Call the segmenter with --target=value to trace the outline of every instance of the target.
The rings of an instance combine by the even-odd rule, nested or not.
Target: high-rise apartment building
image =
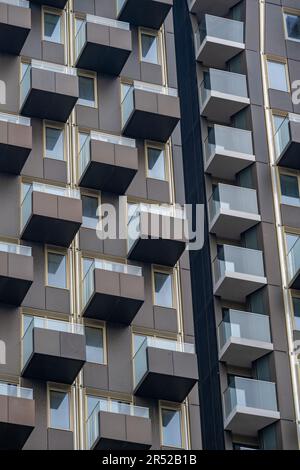
[[[0,391],[0,447],[17,449],[201,449],[201,441],[197,359],[194,347],[194,327],[189,258],[185,238],[171,234],[149,239],[149,220],[155,219],[163,228],[170,219],[173,227],[184,223],[184,214],[174,203],[185,204],[185,198],[173,18],[173,0],[0,0],[0,9]],[[104,218],[115,211],[115,229],[123,235],[104,239]],[[134,225],[141,227],[133,237],[129,229]]]
[[[182,144],[187,202],[206,204],[205,244],[202,251],[191,253],[191,263],[196,341],[199,366],[199,385],[203,448],[210,449],[299,449],[299,364],[296,359],[299,348],[300,205],[299,188],[300,155],[299,151],[300,119],[299,95],[300,61],[300,0],[186,0],[174,0],[174,17],[181,113]]]

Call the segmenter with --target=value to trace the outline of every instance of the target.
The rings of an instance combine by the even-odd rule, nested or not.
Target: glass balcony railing
[[[30,257],[31,255],[32,257],[32,248],[27,246],[10,243],[2,242],[0,240],[0,252],[2,252],[16,254]]]
[[[81,177],[91,160],[91,141],[100,141],[110,143],[116,145],[120,145],[129,147],[136,148],[136,140],[128,138],[100,132],[96,131],[92,131],[86,138],[80,150],[79,155],[79,174]]]
[[[230,338],[238,338],[248,340],[259,341],[269,343],[271,342],[270,324],[269,317],[266,315],[258,314],[230,309],[226,314],[222,322],[219,327],[219,338],[220,348],[221,350]]]
[[[209,206],[210,220],[212,221],[216,215],[218,215],[222,210],[229,211],[235,211],[252,214],[258,214],[258,210],[257,197],[256,190],[240,187],[222,184],[218,184],[215,188],[211,197],[209,201]]]
[[[75,40],[75,52],[77,59],[81,51],[87,40],[86,33],[87,29],[86,27],[87,23],[92,23],[106,26],[110,27],[129,31],[130,27],[129,23],[123,22],[108,18],[95,16],[96,15],[86,14],[86,20],[83,21],[76,35]]]
[[[128,120],[134,109],[135,104],[134,101],[134,90],[138,90],[153,93],[161,94],[169,96],[178,97],[178,93],[177,89],[148,83],[138,81],[134,81],[127,91],[123,99],[121,104],[122,114],[122,126],[124,126]]]
[[[209,71],[204,73],[204,78],[200,86],[200,98],[202,106],[203,106],[212,93],[210,92],[217,92],[226,95],[230,95],[239,97],[244,98],[248,98],[248,94],[246,77],[244,75],[226,71],[214,69],[209,69]]]
[[[91,449],[94,444],[99,436],[100,431],[99,426],[99,414],[102,410],[102,412],[106,412],[119,414],[138,417],[145,418],[149,418],[149,409],[144,407],[136,406],[132,404],[123,403],[119,401],[113,400],[103,399],[99,399],[99,402],[98,402],[89,416],[86,423],[87,435],[87,441],[88,449]]]
[[[214,127],[209,128],[209,132],[208,136],[205,141],[204,148],[205,160],[208,161],[212,155],[219,153],[230,153],[239,155],[240,154],[252,156],[253,154],[253,146],[252,135],[251,131],[241,129],[218,125],[214,125]]]
[[[33,351],[34,346],[33,341],[33,332],[34,328],[38,328],[46,330],[83,335],[85,334],[84,327],[83,325],[45,318],[39,317],[33,317],[28,325],[22,338],[22,362],[23,366],[25,366]]]
[[[244,26],[243,22],[238,21],[216,16],[209,15],[205,15],[195,35],[196,48],[197,52],[201,46],[203,42],[207,37],[217,40],[218,42],[223,41],[233,42],[241,44],[245,43],[244,42]]]
[[[165,339],[161,338],[145,337],[145,338],[138,349],[134,355],[133,359],[134,375],[134,385],[136,386],[140,381],[148,370],[147,355],[147,347],[171,351],[177,351],[185,353],[194,354],[195,352],[195,348],[194,344],[188,343],[183,343],[178,341]]]
[[[54,63],[40,61],[38,60],[32,59],[31,63],[27,65],[26,69],[21,79],[20,86],[20,102],[22,107],[29,93],[31,88],[32,74],[32,69],[36,69],[43,70],[51,72],[64,74],[66,75],[77,76],[77,69],[75,68],[62,65]]]
[[[274,383],[265,381],[250,379],[239,377],[234,377],[233,382],[224,393],[224,398],[225,414],[227,418],[237,406],[277,412],[278,410],[276,392],[276,387]]]
[[[0,395],[3,396],[19,398],[31,400],[33,400],[33,390],[31,389],[21,387],[17,385],[8,384],[3,382],[0,382]]]
[[[23,229],[29,219],[32,212],[32,192],[39,192],[57,196],[71,198],[76,199],[80,199],[80,191],[75,189],[70,188],[66,188],[60,187],[39,183],[33,182],[35,183],[30,184],[25,194],[21,204],[21,228]]]
[[[21,7],[25,8],[29,8],[30,6],[30,5],[29,1],[25,0],[0,0],[0,3],[8,4],[9,5]]]
[[[289,251],[287,255],[287,261],[288,267],[289,279],[290,281],[296,276],[299,271],[300,267],[300,237],[299,237],[292,246]]]
[[[0,121],[9,123],[22,125],[30,127],[29,126],[31,125],[31,121],[30,118],[25,117],[17,115],[2,113],[0,113]]]
[[[83,278],[82,283],[82,304],[83,308],[86,306],[94,291],[94,270],[96,269],[125,274],[141,277],[143,274],[142,268],[138,266],[131,265],[113,262],[105,260],[100,260],[98,259],[91,262],[91,265]]]
[[[300,116],[295,114],[291,113],[285,117],[282,121],[275,133],[274,138],[276,154],[277,158],[281,156],[289,144],[291,140],[291,134],[290,123],[293,122],[297,123],[300,127]]]
[[[235,246],[227,245],[223,245],[219,252],[217,257],[214,262],[214,267],[215,283],[224,276],[231,274],[229,273],[243,274],[247,276],[251,275],[252,276],[264,277],[264,269],[263,254],[261,251]]]

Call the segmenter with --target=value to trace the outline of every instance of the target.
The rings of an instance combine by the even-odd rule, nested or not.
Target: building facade
[[[197,357],[194,348],[195,341],[189,258],[185,239],[170,235],[152,240],[148,237],[148,220],[154,217],[163,226],[167,218],[175,225],[183,223],[183,215],[175,205],[185,203],[181,134],[172,7],[173,0],[34,0],[0,0],[0,190],[1,206],[0,229],[0,446],[4,448],[36,450],[77,449],[201,449],[201,439]],[[124,236],[105,238],[105,216],[114,210],[116,214],[114,228]],[[129,238],[130,227],[138,222],[139,232]]]
[[[174,1],[174,16],[181,113],[182,142],[187,202],[206,204],[205,242],[203,251],[191,254],[191,261],[196,341],[199,365],[199,384],[203,449],[299,449],[299,367],[297,353],[299,343],[299,176],[298,147],[300,124],[299,116],[300,28],[300,2],[296,0],[227,0],[190,0],[186,2]]]

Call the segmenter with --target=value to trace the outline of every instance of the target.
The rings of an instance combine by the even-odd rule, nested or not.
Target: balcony
[[[86,423],[87,433],[87,448],[91,450],[143,450],[150,449],[152,442],[152,436],[151,421],[149,418],[149,412],[148,408],[134,406],[134,405],[123,403],[113,400],[109,401],[101,399],[88,418]]]
[[[191,390],[198,380],[198,373],[197,360],[193,344],[181,343],[176,341],[157,338],[146,337],[133,357],[134,379],[134,394],[140,396],[147,398],[170,401],[180,403],[184,401]]]
[[[64,9],[68,0],[31,0],[32,3],[39,5],[44,5],[49,6],[60,9]]]
[[[217,15],[221,17],[226,15],[233,6],[238,3],[238,0],[214,0],[213,2],[209,0],[188,0],[189,8],[191,13],[196,14],[199,19],[204,14],[208,12],[213,15]]]
[[[35,403],[33,399],[33,391],[30,389],[21,388],[21,387],[0,382],[0,450],[21,450],[35,427]]]
[[[79,186],[114,193],[121,195],[125,193],[132,181],[138,170],[138,153],[135,140],[123,137],[92,131],[87,137],[79,152]]]
[[[205,172],[210,174],[214,177],[224,179],[231,180],[235,179],[235,175],[255,162],[252,137],[251,131],[217,125],[214,126],[209,128],[208,136],[204,144],[204,160]]]
[[[31,11],[29,1],[23,0],[0,0],[0,52],[10,54],[19,55],[31,29]]]
[[[26,188],[23,200],[21,204],[21,238],[29,241],[49,244],[67,247],[71,244],[82,223],[82,204],[79,191],[74,189],[58,187],[48,185],[34,182]]]
[[[173,5],[173,0],[117,0],[117,15],[119,20],[124,21],[136,26],[141,26],[157,30],[159,30],[166,18]]]
[[[185,249],[187,240],[186,234],[186,229],[187,221],[183,210],[178,208],[145,204],[138,204],[135,208],[129,218],[128,227],[128,258],[137,261],[161,265],[175,266]]]
[[[0,242],[0,302],[9,305],[20,306],[33,282],[33,259],[30,247],[8,243]]]
[[[220,238],[239,240],[242,233],[254,226],[262,220],[258,212],[257,194],[256,190],[240,187],[223,184],[219,183],[214,189],[211,197],[209,201],[209,211],[210,221],[209,228],[210,232],[215,234]]]
[[[132,44],[131,33],[129,24],[107,18],[99,17],[87,14],[78,30],[75,40],[75,55],[76,57],[75,66],[79,68],[117,76],[120,74],[132,50]]]
[[[0,113],[0,172],[18,175],[20,174],[25,163],[32,149],[32,128],[30,119],[20,116],[10,114]]]
[[[26,378],[51,382],[69,384],[73,383],[83,366],[86,360],[84,327],[82,325],[36,317],[32,317],[30,322],[26,329],[22,339],[22,370],[21,375]]]
[[[144,302],[145,291],[144,282],[144,278],[142,274],[142,268],[136,266],[117,263],[101,260],[91,260],[91,265],[86,273],[82,282],[83,302],[83,316],[86,317],[116,323],[130,325],[132,321]]]
[[[280,414],[278,410],[276,392],[276,387],[274,383],[269,382],[238,377],[234,377],[233,382],[224,393],[225,430],[230,431],[235,434],[242,435],[249,435],[254,436],[260,430],[280,419]]]
[[[225,68],[227,62],[245,49],[244,34],[244,26],[243,22],[215,16],[208,15],[206,14],[203,18],[195,35],[195,42],[196,60],[207,66]]]
[[[249,295],[267,284],[267,280],[265,276],[264,269],[263,254],[261,251],[230,245],[219,246],[218,254],[213,264],[214,278],[214,294],[224,299],[241,303],[245,302],[245,298]]]
[[[123,100],[121,105],[122,113],[122,133],[128,137],[140,139],[146,139],[161,142],[167,142],[174,130],[180,119],[180,108],[177,90],[170,88],[134,81],[134,84],[130,87]]]
[[[289,114],[283,121],[280,126],[277,130],[274,138],[275,142],[277,165],[293,169],[300,170],[300,160],[299,156],[300,148],[300,116]]]
[[[67,121],[79,97],[79,84],[76,69],[56,64],[32,60],[31,64],[28,64],[24,71],[20,85],[20,94],[21,114],[29,117],[63,122]]]
[[[273,345],[271,339],[270,324],[269,317],[265,315],[248,312],[239,311],[230,309],[226,313],[225,317],[219,326],[219,360],[233,366],[251,368],[254,361],[273,351]]]
[[[246,76],[230,72],[214,69],[209,69],[209,71],[204,73],[204,79],[200,86],[200,114],[211,121],[215,121],[230,124],[232,116],[240,111],[250,104],[248,96]]]
[[[292,246],[289,251],[287,255],[288,277],[288,285],[290,289],[294,289],[296,290],[300,289],[300,237],[298,237],[296,241]]]

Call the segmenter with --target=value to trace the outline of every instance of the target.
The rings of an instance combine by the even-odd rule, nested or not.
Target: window
[[[268,69],[269,88],[281,91],[288,92],[289,88],[287,76],[287,71],[286,64],[284,63],[272,61],[267,61]]]
[[[104,348],[103,329],[99,328],[85,327],[86,343],[86,358],[87,362],[98,364],[104,364]]]
[[[293,308],[294,314],[294,329],[300,331],[300,297],[292,297]]]
[[[142,32],[140,37],[141,39],[141,59],[142,61],[154,64],[159,64],[159,40],[158,35],[154,33],[150,33]]]
[[[299,206],[300,204],[300,197],[299,192],[298,177],[296,176],[289,175],[285,174],[281,174],[280,176],[280,180],[282,199],[282,203],[290,205],[294,205]]]
[[[87,75],[82,75],[78,74],[79,82],[79,97],[78,104],[85,106],[92,107],[96,107],[95,86],[95,78]]]
[[[49,394],[50,408],[50,427],[55,429],[70,430],[70,404],[69,393],[67,392],[58,391],[50,390]]]
[[[98,197],[84,195],[82,196],[83,212],[83,226],[87,228],[96,229],[99,219],[97,214],[98,206]]]
[[[182,415],[181,410],[170,409],[166,408],[161,408],[162,430],[162,445],[164,446],[171,447],[182,448],[182,430],[181,426],[182,422]]]
[[[65,289],[67,288],[67,272],[66,255],[58,253],[52,252],[48,252],[47,255],[47,282],[48,286]]]
[[[44,11],[43,18],[44,35],[44,39],[50,42],[59,43],[63,42],[62,41],[62,18],[60,14],[54,13],[55,12]]]
[[[286,35],[289,40],[293,40],[298,41],[300,40],[300,17],[299,15],[291,14],[285,14]]]
[[[155,304],[163,307],[173,308],[173,283],[172,274],[168,273],[160,272],[154,272],[154,277],[155,299]]]
[[[165,149],[157,147],[147,146],[146,153],[147,151],[147,173],[149,178],[161,180],[166,180],[166,176],[165,153]]]
[[[56,128],[51,126],[45,126],[45,140],[46,150],[45,154],[46,158],[49,158],[57,160],[64,160],[64,129],[60,128]]]

